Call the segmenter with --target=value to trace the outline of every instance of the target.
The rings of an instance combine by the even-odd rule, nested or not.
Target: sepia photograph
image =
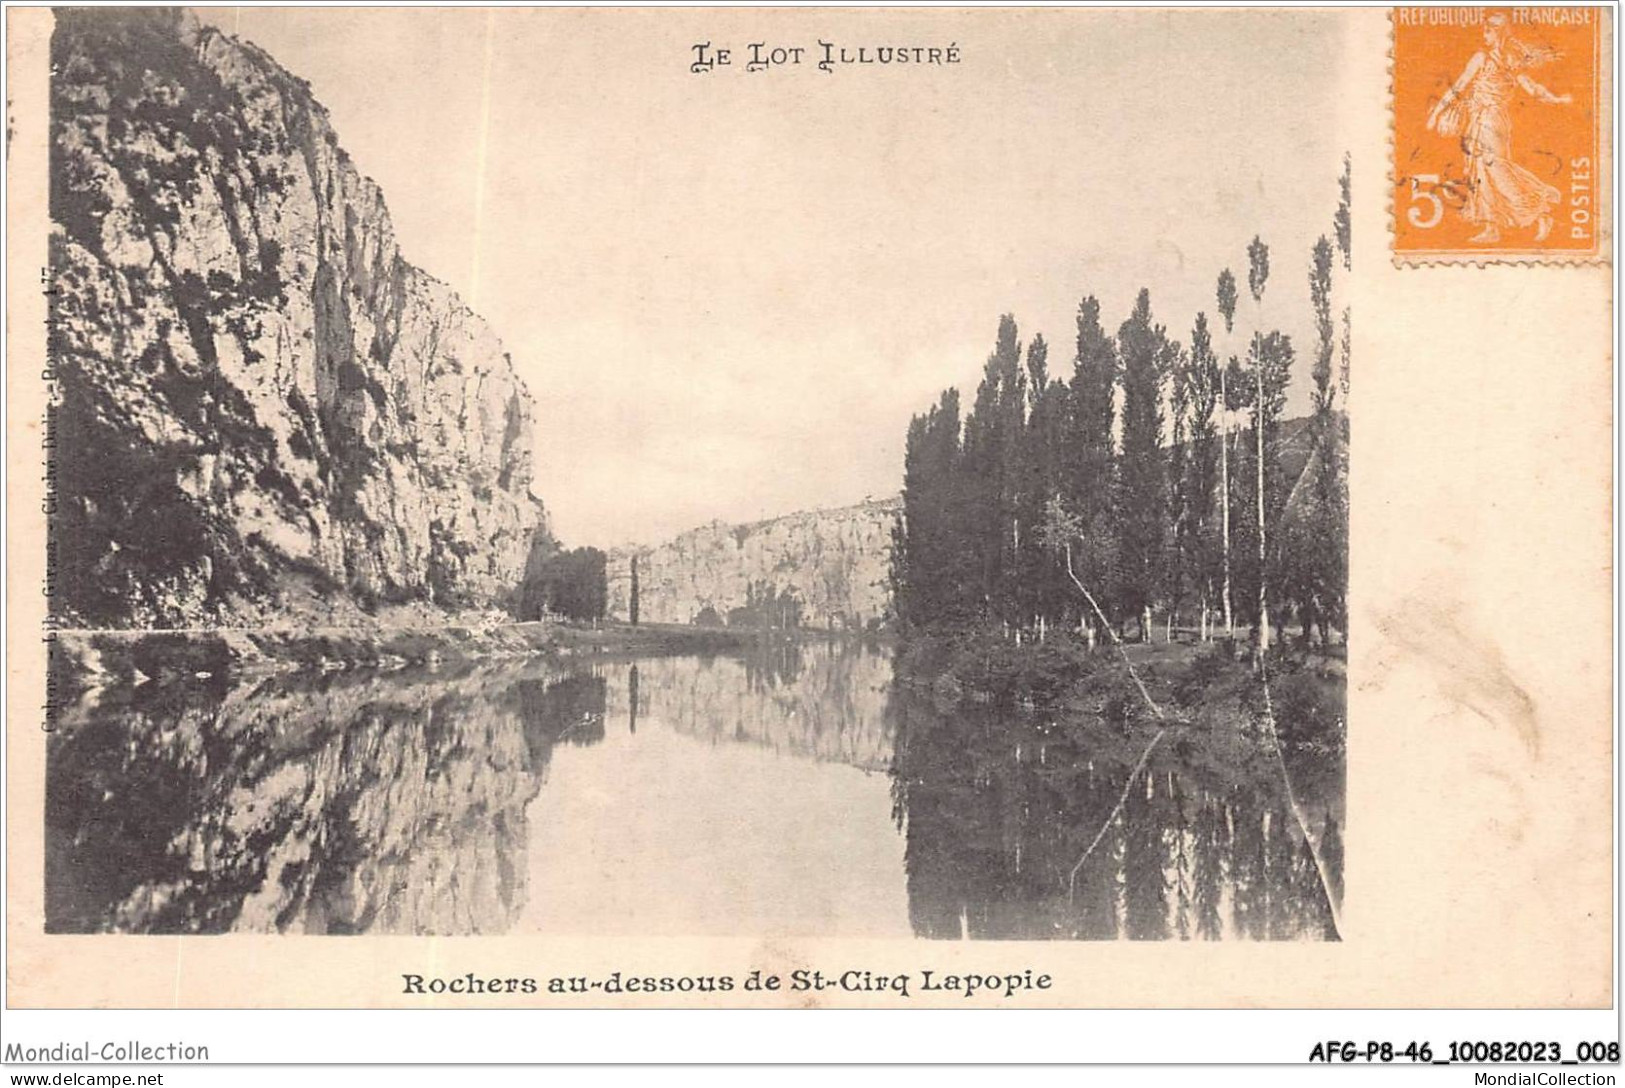
[[[7,1000],[25,1009],[707,1009],[1607,1009],[1613,1001],[1612,13],[1604,8],[624,8],[104,6],[8,9]],[[1256,1035],[1239,1055],[1311,1062],[1315,1039]],[[413,1031],[389,1059],[418,1060],[439,1034]],[[1130,1036],[1102,1031],[1092,1053],[1122,1055]],[[1005,1052],[1053,1060],[1041,1040]]]
[[[1350,308],[1341,294],[1351,248],[1347,151],[1320,120],[1335,95],[1341,19],[1309,12],[1251,20],[1115,18],[1079,44],[1125,68],[1196,50],[1209,61],[1178,93],[1234,96],[1238,108],[1213,145],[1285,125],[1294,202],[1257,200],[1243,161],[1178,173],[1190,134],[1131,91],[1018,126],[1002,115],[969,120],[953,145],[897,162],[880,116],[855,129],[740,102],[726,152],[690,156],[681,145],[720,139],[673,125],[660,147],[585,136],[596,102],[555,97],[524,58],[556,51],[554,21],[533,13],[245,12],[59,10],[51,43],[50,735],[46,773],[45,926],[50,933],[591,934],[1181,940],[1336,939],[1343,871]],[[333,21],[410,52],[452,27],[490,78],[472,95],[463,65],[438,64],[406,95],[376,96],[326,68]],[[444,156],[473,155],[473,178],[367,161],[409,102],[461,96],[471,105]],[[850,45],[820,63],[893,66],[952,104],[961,49]],[[700,94],[705,80],[850,81],[849,71],[704,70],[723,46],[697,44],[676,71]],[[896,174],[913,170],[954,188],[953,216],[916,215]],[[817,200],[760,185],[776,158],[824,173]],[[1263,34],[1297,55],[1272,94],[1247,72]],[[353,149],[306,74],[332,77],[351,124],[379,126]],[[1102,125],[1145,136],[1125,188],[1121,146]],[[1021,148],[1068,142],[1024,176]],[[730,59],[743,70],[777,50],[741,44]],[[521,148],[558,177],[506,169]],[[817,217],[822,225],[774,244],[784,222]],[[1178,230],[1144,229],[1176,203]]]

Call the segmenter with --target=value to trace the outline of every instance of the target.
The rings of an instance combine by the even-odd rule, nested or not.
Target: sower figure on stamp
[[[1485,22],[1485,47],[1473,54],[1459,78],[1434,107],[1427,120],[1428,129],[1446,136],[1460,136],[1465,154],[1469,192],[1462,215],[1483,227],[1470,241],[1480,244],[1500,241],[1500,228],[1536,226],[1535,242],[1544,241],[1553,227],[1552,208],[1561,198],[1560,191],[1513,161],[1510,101],[1518,88],[1540,101],[1558,105],[1571,103],[1571,95],[1554,93],[1532,79],[1527,72],[1557,58],[1559,54],[1546,47],[1526,44],[1509,34],[1505,15],[1495,14]]]

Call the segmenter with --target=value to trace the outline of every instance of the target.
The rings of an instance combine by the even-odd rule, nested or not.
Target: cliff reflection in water
[[[895,819],[904,831],[911,923],[917,935],[932,938],[1320,939],[1333,935],[1314,862],[1289,810],[1275,761],[1252,736],[1168,737],[1130,785],[1128,778],[1148,740],[1077,715],[1063,719],[980,706],[943,707],[899,684],[892,705],[898,727],[893,789]],[[1291,757],[1294,782],[1333,876],[1333,894],[1341,896],[1341,765],[1330,758]],[[1105,834],[1083,865],[1077,866],[1104,825]]]
[[[542,784],[552,748],[559,743],[589,744],[602,735],[605,692],[602,678],[560,675],[555,667],[512,669],[265,681],[228,687],[145,684],[96,697],[63,712],[50,743],[47,776],[46,912],[49,931],[221,932],[226,931],[464,933],[501,932],[514,920],[526,897],[526,808]]]
[[[892,723],[887,714],[892,665],[887,651],[851,639],[768,642],[743,657],[672,657],[644,659],[638,663],[638,684],[664,723],[677,732],[713,743],[747,743],[783,754],[845,764],[869,771],[887,771],[892,757]],[[627,685],[612,683],[617,693]]]
[[[147,683],[102,690],[59,712],[47,764],[46,914],[51,932],[501,933],[522,924],[536,880],[575,870],[534,856],[535,801],[559,746],[592,748],[611,784],[625,752],[603,743],[609,722],[648,745],[659,737],[637,736],[639,724],[686,738],[673,757],[701,761],[717,745],[741,745],[790,758],[776,773],[792,780],[808,759],[883,771],[891,755],[883,705],[890,664],[884,656],[851,643],[765,646],[745,659],[684,657],[513,665],[491,668],[271,678],[244,683]],[[670,817],[629,796],[616,810],[621,821],[658,821]],[[780,833],[771,823],[752,831],[765,839]]]
[[[106,689],[60,711],[47,765],[46,920],[49,931],[489,934],[523,930],[571,933],[1189,939],[1320,937],[1326,932],[1324,899],[1271,758],[1245,734],[1172,732],[1128,789],[1122,811],[1107,824],[1146,740],[1086,718],[942,705],[892,682],[890,654],[853,641],[764,644],[748,656],[615,658],[220,683],[150,683]],[[1335,879],[1340,879],[1341,763],[1290,753],[1294,782]],[[1101,843],[1073,877],[1073,868],[1104,824]]]

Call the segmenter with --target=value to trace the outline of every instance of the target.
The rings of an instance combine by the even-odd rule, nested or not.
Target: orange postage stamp
[[[1392,13],[1393,204],[1392,243],[1396,261],[1570,261],[1608,258],[1611,230],[1607,184],[1609,10],[1595,7],[1400,7]]]

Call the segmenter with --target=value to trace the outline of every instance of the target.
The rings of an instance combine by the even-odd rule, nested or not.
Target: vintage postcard
[[[1612,999],[1610,8],[908,9],[94,8],[9,10],[7,1005],[20,1008],[873,1008],[1606,1007]]]

